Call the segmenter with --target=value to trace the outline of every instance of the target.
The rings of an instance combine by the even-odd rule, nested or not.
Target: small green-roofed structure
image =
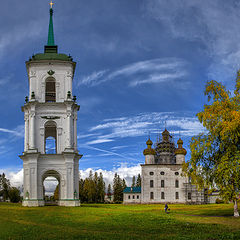
[[[141,187],[126,187],[123,191],[123,193],[141,193]]]

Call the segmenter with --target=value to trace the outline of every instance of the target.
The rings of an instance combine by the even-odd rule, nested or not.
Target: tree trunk
[[[237,200],[236,198],[234,201],[234,217],[239,217],[238,207]]]

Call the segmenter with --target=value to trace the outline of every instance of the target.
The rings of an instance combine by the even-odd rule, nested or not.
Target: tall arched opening
[[[42,177],[43,197],[46,206],[47,205],[58,205],[61,198],[61,177],[59,173],[57,171],[53,170],[49,170],[45,172]]]
[[[45,124],[45,138],[44,142],[45,146],[45,154],[57,154],[57,127],[55,122],[51,121],[50,121]]]

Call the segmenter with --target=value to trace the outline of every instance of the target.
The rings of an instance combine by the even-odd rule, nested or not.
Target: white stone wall
[[[178,203],[185,203],[185,199],[186,197],[184,189],[184,183],[187,183],[187,179],[188,178],[181,176],[182,170],[182,166],[177,164],[162,165],[158,164],[151,164],[147,165],[142,165],[142,175],[141,200],[142,203],[163,203],[167,202]],[[175,182],[177,179],[179,182],[179,187],[176,189]],[[154,187],[150,187],[150,180],[153,180]],[[161,187],[161,180],[164,180],[164,187]],[[153,192],[153,199],[150,199],[150,193]],[[164,192],[164,199],[161,198],[161,192]],[[179,199],[176,199],[176,192],[178,192]],[[154,175],[149,175],[151,171]],[[164,172],[164,175],[161,175],[161,172]],[[178,172],[178,175],[174,174]]]
[[[176,164],[183,164],[185,161],[185,155],[183,154],[177,154],[176,157]]]
[[[48,122],[54,122],[57,127],[57,147],[56,152],[61,153],[67,148],[72,148],[77,152],[77,112],[79,109],[78,105],[71,101],[66,101],[63,103],[44,103],[32,102],[27,104],[22,108],[25,113],[25,144],[24,151],[26,152],[30,149],[37,149],[39,153],[45,154],[45,139],[44,135],[45,131],[45,124]]]
[[[45,83],[47,78],[52,77],[56,80],[56,102],[64,102],[67,98],[67,93],[69,90],[72,94],[72,83],[74,71],[74,66],[72,62],[69,62],[54,60],[50,61],[33,61],[27,63],[27,70],[29,78],[29,96],[31,97],[32,92],[35,92],[36,100],[40,102],[45,102]],[[51,77],[47,72],[51,70],[55,72]]]
[[[124,204],[128,204],[141,203],[141,193],[124,193],[123,196],[123,200]]]
[[[24,154],[20,156],[23,161],[24,175],[24,197],[23,206],[44,206],[43,195],[43,182],[46,177],[52,176],[56,177],[59,182],[60,188],[60,196],[59,205],[64,206],[79,206],[79,160],[82,156],[78,154],[77,143],[77,113],[80,107],[70,99],[67,99],[67,93],[69,90],[72,94],[72,84],[74,69],[74,64],[70,62],[58,61],[35,61],[27,63],[27,69],[29,76],[29,101],[21,108],[24,113],[25,125],[25,139]],[[56,129],[56,154],[45,154],[45,125],[49,122],[54,122]],[[47,72],[51,70],[55,72],[52,77],[54,77],[56,82],[56,102],[49,102],[45,103],[45,83],[47,78],[51,76]],[[35,92],[35,99],[31,99],[31,92]]]

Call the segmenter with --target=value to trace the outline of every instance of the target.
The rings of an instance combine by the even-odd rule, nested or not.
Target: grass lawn
[[[132,239],[183,239],[198,239],[202,240],[207,239],[211,240],[228,239],[240,239],[240,218],[233,218],[233,204],[207,205],[168,205],[171,209],[171,213],[165,214],[163,209],[165,205],[126,205],[104,204],[84,204],[80,207],[74,208],[60,207],[56,206],[36,208],[24,208],[20,204],[0,203],[0,240],[9,239],[27,239],[31,240],[36,239]]]

